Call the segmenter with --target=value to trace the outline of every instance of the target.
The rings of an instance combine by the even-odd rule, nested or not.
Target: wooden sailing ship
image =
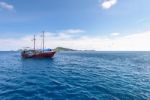
[[[45,47],[44,42],[45,44],[44,36],[45,38],[44,31],[42,37],[43,37],[42,41],[43,39],[42,44],[43,48],[41,49],[36,49],[35,46],[36,42],[35,35],[34,36],[34,40],[33,38],[34,44],[34,48],[32,49],[26,50],[28,49],[24,49],[21,53],[22,58],[52,58],[56,52],[50,49],[45,49]]]

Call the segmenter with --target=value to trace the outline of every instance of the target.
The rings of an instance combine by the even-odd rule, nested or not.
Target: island
[[[57,52],[62,51],[79,51],[77,50],[76,50],[68,48],[61,47],[57,47],[54,49],[53,50]]]

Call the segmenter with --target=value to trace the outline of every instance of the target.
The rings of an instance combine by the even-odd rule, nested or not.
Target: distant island
[[[61,47],[57,47],[54,49],[53,50],[57,52],[62,51],[79,51],[77,50],[76,50],[68,48]]]

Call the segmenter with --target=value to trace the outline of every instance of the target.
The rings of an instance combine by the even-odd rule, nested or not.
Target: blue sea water
[[[50,59],[21,59],[19,52],[0,52],[0,100],[150,100],[150,52],[79,52],[76,51],[72,52],[60,52],[56,54],[54,58]]]

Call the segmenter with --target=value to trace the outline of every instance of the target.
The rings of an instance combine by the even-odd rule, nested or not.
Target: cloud
[[[83,35],[78,38],[73,38],[69,36],[71,35],[65,37],[60,34],[62,32],[58,32],[58,34],[57,36],[50,32],[46,32],[45,43],[46,47],[49,47],[54,48],[59,46],[76,49],[81,50],[88,50],[111,51],[149,51],[150,49],[149,42],[150,44],[150,31],[146,32],[138,33],[133,33],[129,35],[123,36],[120,35],[115,38],[108,36],[103,37],[99,36],[92,37],[88,36],[83,36]],[[17,39],[0,39],[0,46],[1,44],[0,50],[15,50],[19,49],[23,47],[33,47],[33,42],[31,41],[33,37],[32,35],[24,37]],[[37,36],[36,47],[38,48],[42,47],[41,44],[41,37],[39,36]],[[78,34],[80,34],[79,32]]]
[[[0,2],[0,8],[6,10],[14,10],[14,6],[5,2]]]
[[[101,7],[104,9],[109,9],[114,6],[117,2],[117,0],[105,0],[101,3]]]
[[[69,30],[64,30],[64,31],[57,33],[59,34],[58,38],[59,36],[59,39],[65,40],[63,39],[69,39],[77,37],[78,35],[82,35],[80,34],[84,32],[84,30],[78,29],[67,29]]]
[[[109,35],[114,36],[119,36],[121,34],[119,33],[112,33]]]
[[[63,33],[68,34],[73,34],[85,32],[83,30],[79,29],[69,29],[64,31],[63,32]]]

